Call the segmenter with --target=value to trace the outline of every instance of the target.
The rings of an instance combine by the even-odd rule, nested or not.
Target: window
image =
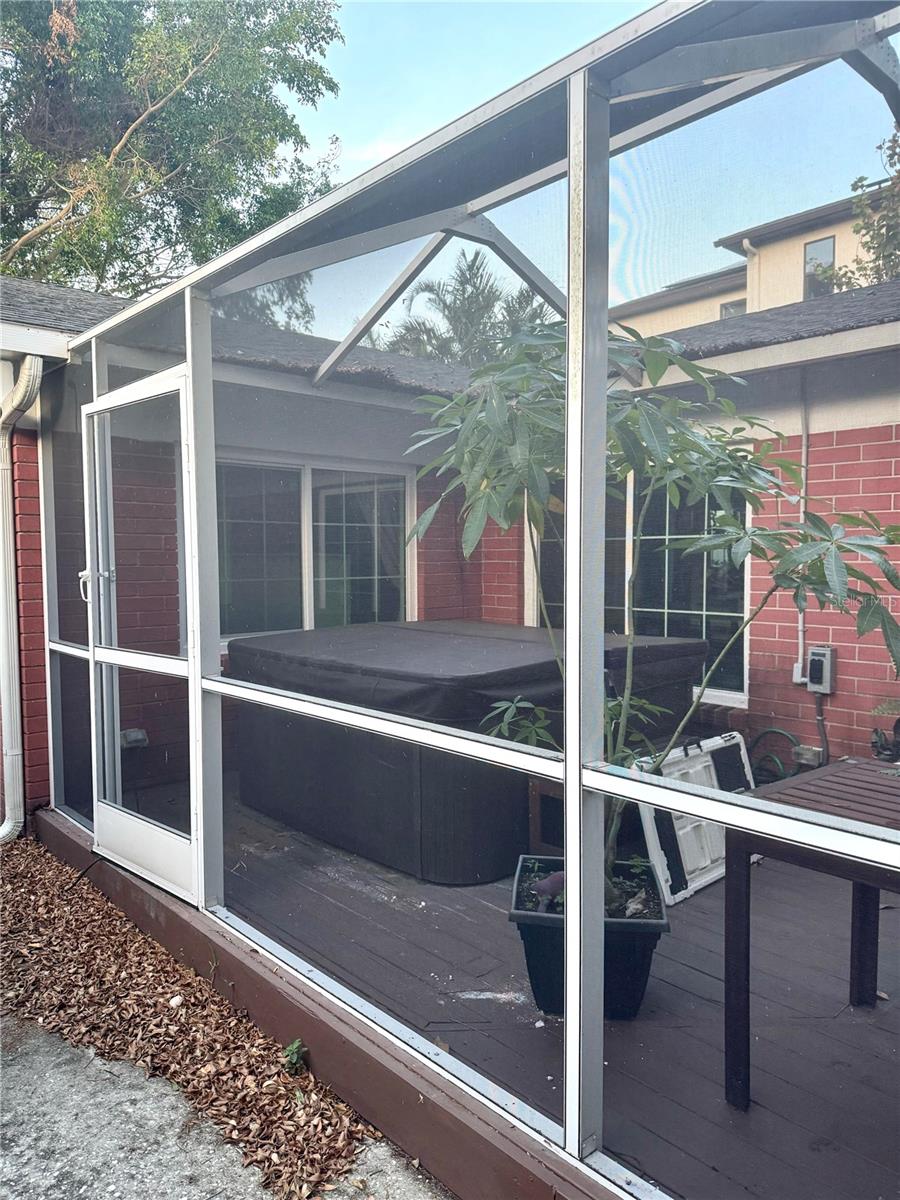
[[[406,482],[405,477],[293,466],[218,463],[217,474],[221,633],[225,636],[307,627],[405,619],[405,522]],[[311,594],[304,600],[303,541],[312,546]],[[309,473],[311,503],[307,512],[303,502],[304,476]]]
[[[404,619],[404,550],[405,546],[404,485],[403,477],[368,477],[345,471],[312,470],[314,590],[314,621],[318,627]]]
[[[831,294],[834,290],[833,283],[830,279],[822,277],[821,272],[832,269],[835,263],[835,237],[831,236],[807,243],[804,247],[804,300]]]
[[[719,309],[719,319],[726,319],[738,316],[745,315],[747,311],[747,302],[745,298],[741,298],[728,301],[721,303]]]
[[[230,464],[218,464],[217,474],[221,631],[225,635],[293,628],[302,625],[300,550],[301,522],[301,469]]]
[[[714,503],[709,499],[676,508],[659,492],[647,516],[640,546],[631,550],[637,556],[635,617],[636,633],[645,635],[705,639],[709,644],[709,663],[714,660],[740,624],[744,613],[744,570],[734,567],[725,551],[702,555],[670,549],[670,542],[674,539],[701,533],[714,516]],[[744,644],[741,638],[732,648],[711,682],[714,688],[741,693],[745,691]],[[622,526],[622,558],[629,535],[629,523]],[[608,545],[614,543],[621,540],[610,536]],[[611,595],[606,603],[614,603]]]
[[[642,635],[705,639],[709,644],[709,664],[716,658],[743,619],[745,607],[744,569],[734,567],[724,552],[696,556],[667,548],[671,540],[700,533],[711,519],[715,508],[710,500],[675,508],[659,493],[645,519],[644,535],[637,553],[637,573],[635,581],[635,632]],[[611,494],[607,498],[606,583],[605,625],[608,633],[625,633],[625,578],[637,549],[631,544],[633,498]],[[562,557],[554,532],[546,530],[540,549],[541,579],[551,626],[563,626],[562,583]],[[723,691],[742,693],[746,691],[744,637],[738,639],[712,680],[711,686]],[[563,519],[560,514],[555,521],[561,530]]]

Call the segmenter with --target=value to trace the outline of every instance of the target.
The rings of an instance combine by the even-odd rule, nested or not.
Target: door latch
[[[80,594],[82,599],[86,604],[90,602],[89,589],[91,577],[91,572],[86,569],[78,572],[79,588]]]

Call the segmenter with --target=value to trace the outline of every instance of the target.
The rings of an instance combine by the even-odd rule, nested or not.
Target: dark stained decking
[[[896,1200],[900,1195],[900,897],[883,892],[879,988],[892,997],[872,1011],[847,1007],[850,884],[771,860],[754,867],[752,934],[752,1097],[749,1113],[734,1112],[724,1102],[722,1039],[722,881],[668,910],[672,931],[659,942],[645,1003],[636,1021],[606,1024],[605,1152],[685,1200]],[[510,882],[454,889],[427,884],[317,842],[238,805],[230,805],[226,849],[226,904],[235,913],[539,1110],[559,1120],[561,1110],[562,1021],[540,1015],[532,1003],[518,930],[507,920]]]

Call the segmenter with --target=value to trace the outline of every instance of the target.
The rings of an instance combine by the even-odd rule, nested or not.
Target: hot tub
[[[521,773],[355,729],[250,704],[242,704],[238,733],[241,794],[245,802],[295,829],[427,881],[446,884],[473,884],[505,877],[514,871],[519,855],[528,851],[527,777]],[[562,683],[546,630],[479,622],[435,621],[361,625],[233,639],[228,647],[230,677],[459,729],[477,730],[494,701],[520,695],[555,712],[559,729],[562,705]],[[675,690],[689,702],[692,678],[704,659],[705,642],[641,637],[636,653],[636,694],[660,704],[662,688],[671,701]],[[614,681],[622,671],[624,638],[609,638],[606,659]]]

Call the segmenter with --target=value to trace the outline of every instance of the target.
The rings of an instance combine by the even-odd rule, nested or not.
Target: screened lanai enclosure
[[[897,701],[896,464],[866,491],[808,471],[808,445],[839,447],[864,426],[863,446],[891,443],[899,420],[896,301],[886,297],[875,333],[827,325],[839,303],[872,304],[823,286],[807,303],[812,333],[776,303],[706,328],[684,319],[669,339],[609,320],[609,308],[736,261],[713,244],[725,234],[842,197],[855,177],[877,175],[874,146],[900,114],[900,75],[891,42],[900,14],[885,3],[713,3],[656,7],[80,338],[42,411],[55,806],[92,826],[97,851],[201,909],[411,1047],[437,1075],[464,1085],[594,1173],[599,1195],[877,1200],[897,1193],[900,798],[899,768],[870,754],[868,710]],[[791,718],[808,722],[813,749],[824,721],[834,752],[795,765],[778,730]],[[856,724],[827,708],[840,681],[869,708]],[[862,480],[863,451],[848,455],[846,478]],[[803,609],[825,614],[803,642]],[[744,239],[748,273],[760,250]]]

